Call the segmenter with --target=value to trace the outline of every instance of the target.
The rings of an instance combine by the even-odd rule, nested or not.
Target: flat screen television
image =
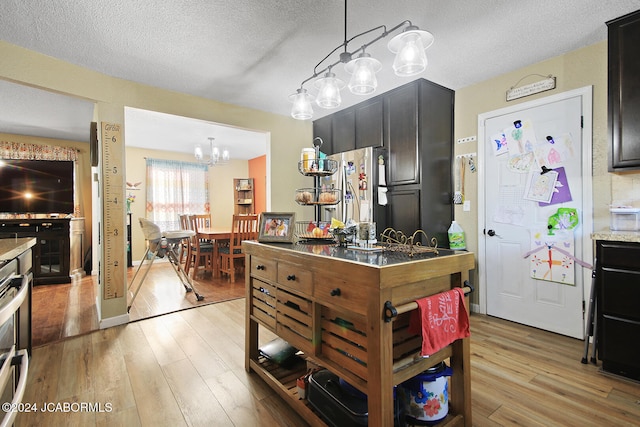
[[[21,160],[11,159],[0,160],[0,212],[4,213],[69,214],[74,212],[74,161]]]

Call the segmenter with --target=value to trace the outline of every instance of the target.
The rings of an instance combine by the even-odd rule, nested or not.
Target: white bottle
[[[466,249],[465,236],[464,231],[456,221],[454,220],[448,230],[448,234],[450,249],[455,250],[462,250]]]

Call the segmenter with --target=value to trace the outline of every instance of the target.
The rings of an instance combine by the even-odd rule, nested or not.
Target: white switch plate
[[[464,138],[461,138],[457,140],[457,143],[460,144],[476,141],[476,137],[474,134],[473,136],[469,136]]]
[[[470,206],[471,208],[470,202],[469,200],[465,200],[463,203],[463,211],[467,211],[466,212],[470,211]]]

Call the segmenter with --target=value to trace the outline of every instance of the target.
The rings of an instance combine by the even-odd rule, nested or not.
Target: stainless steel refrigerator
[[[372,222],[383,220],[385,216],[383,212],[384,206],[378,205],[377,189],[378,183],[377,156],[382,154],[370,147],[329,155],[328,158],[337,161],[338,165],[337,172],[331,176],[323,177],[321,181],[322,187],[341,189],[341,201],[335,205],[323,207],[322,220],[329,221],[333,218],[339,219],[345,223],[351,218],[356,222]],[[381,231],[382,223],[376,227]]]

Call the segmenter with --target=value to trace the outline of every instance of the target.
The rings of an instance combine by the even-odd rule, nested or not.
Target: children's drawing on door
[[[526,254],[525,258],[530,256],[530,276],[535,279],[560,283],[570,285],[575,285],[575,274],[574,239],[573,230],[557,231],[552,235],[548,234],[548,230],[545,229],[531,230],[531,250]]]

